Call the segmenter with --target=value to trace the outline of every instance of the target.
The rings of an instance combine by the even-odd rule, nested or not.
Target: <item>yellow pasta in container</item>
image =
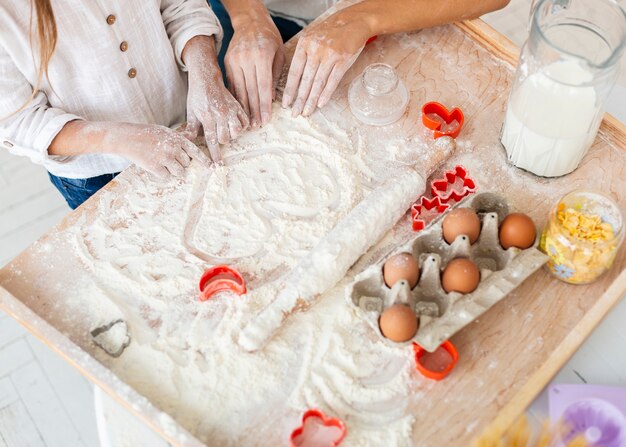
[[[543,232],[540,247],[550,258],[546,267],[557,277],[566,282],[574,284],[585,284],[593,281],[610,269],[624,236],[622,213],[614,201],[601,193],[588,191],[574,191],[562,198],[550,213],[547,225]]]

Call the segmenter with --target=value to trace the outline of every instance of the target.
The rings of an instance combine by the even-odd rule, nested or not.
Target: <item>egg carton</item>
[[[455,206],[474,208],[481,221],[481,232],[477,241],[471,245],[467,236],[459,235],[450,245],[442,238],[442,222],[447,213],[440,216],[409,242],[401,246],[395,251],[357,275],[354,281],[345,289],[348,304],[355,306],[358,314],[368,322],[382,340],[389,345],[396,346],[414,342],[430,352],[434,351],[445,341],[502,299],[545,263],[549,258],[538,250],[539,232],[533,246],[524,250],[513,247],[505,250],[500,246],[498,234],[499,224],[509,213],[508,201],[496,193],[481,193],[466,199]],[[417,333],[411,340],[403,343],[396,343],[384,337],[380,331],[378,321],[383,310],[397,303],[409,305],[419,317],[420,323]],[[445,292],[441,285],[441,272],[448,262],[456,258],[469,258],[479,267],[481,278],[478,286],[472,293]],[[407,281],[399,281],[390,289],[383,280],[383,264],[394,253],[410,252],[418,261],[421,270],[418,283],[412,290]]]

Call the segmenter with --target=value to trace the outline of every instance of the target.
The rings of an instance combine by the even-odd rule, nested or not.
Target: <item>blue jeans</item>
[[[225,77],[224,58],[226,52],[234,33],[231,21],[227,11],[220,0],[208,0],[209,3],[220,22],[224,30],[224,34],[221,49],[218,56],[218,61],[224,77]],[[293,21],[284,18],[272,16],[272,18],[278,29],[284,42],[285,42],[298,33],[302,28],[300,25]]]
[[[79,179],[74,179],[59,177],[52,174],[48,173],[52,183],[63,196],[71,209],[75,209],[79,206],[119,174],[119,173],[101,175],[96,177]]]

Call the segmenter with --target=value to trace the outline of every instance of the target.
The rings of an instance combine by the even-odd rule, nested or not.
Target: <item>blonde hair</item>
[[[29,29],[31,48],[34,48],[33,41],[33,9],[35,12],[36,18],[37,40],[37,47],[39,50],[39,61],[37,77],[31,96],[25,103],[16,110],[5,117],[0,116],[0,121],[10,117],[24,110],[33,100],[35,96],[39,91],[44,77],[48,78],[48,67],[55,50],[58,36],[56,22],[53,9],[50,0],[31,0],[31,7]],[[37,62],[33,53],[33,61],[36,67]]]
[[[37,40],[39,52],[39,65],[36,84],[33,88],[33,92],[31,100],[39,90],[43,77],[48,77],[48,67],[55,50],[57,41],[57,28],[53,9],[50,0],[32,0],[36,16]],[[31,8],[30,26],[31,32],[31,48],[33,47],[32,42],[32,23],[33,17]]]

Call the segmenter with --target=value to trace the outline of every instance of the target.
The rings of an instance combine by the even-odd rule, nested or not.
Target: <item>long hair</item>
[[[57,28],[53,9],[50,0],[31,0],[31,4],[35,7],[31,8],[30,25],[31,48],[35,48],[32,44],[33,28],[33,9],[34,9],[36,17],[37,43],[37,47],[39,50],[39,61],[37,79],[36,83],[33,87],[33,98],[39,90],[44,76],[48,77],[48,67],[56,46],[57,40]]]
[[[0,121],[10,117],[24,110],[33,100],[35,96],[39,91],[44,77],[48,78],[48,67],[55,50],[57,42],[57,29],[56,22],[52,6],[50,0],[31,0],[31,6],[29,27],[30,45],[33,51],[35,47],[39,49],[38,62],[34,53],[32,55],[34,65],[38,68],[37,78],[30,98],[21,106],[16,110],[7,116],[0,116]],[[33,45],[33,11],[35,12],[37,46]]]

